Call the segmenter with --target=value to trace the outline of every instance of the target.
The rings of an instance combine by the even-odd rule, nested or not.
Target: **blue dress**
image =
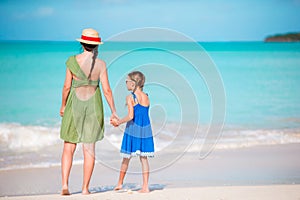
[[[127,122],[123,137],[120,153],[123,158],[129,158],[133,156],[139,156],[154,157],[154,145],[151,126],[149,116],[149,106],[143,106],[139,104],[135,94],[132,93],[135,103],[137,100],[137,104],[134,107],[134,117],[131,121]]]

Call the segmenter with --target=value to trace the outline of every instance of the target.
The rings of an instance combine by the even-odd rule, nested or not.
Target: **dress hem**
[[[128,158],[140,156],[145,157],[154,157],[154,152],[142,152],[138,150],[135,152],[128,153],[120,152],[120,156],[124,158]]]
[[[65,139],[61,137],[60,139],[64,141],[64,142],[75,143],[73,144],[84,143],[82,144],[87,143],[87,144],[91,143],[95,143],[104,139],[104,137],[100,138],[95,141],[88,141],[90,142],[82,141],[76,141],[76,142]]]

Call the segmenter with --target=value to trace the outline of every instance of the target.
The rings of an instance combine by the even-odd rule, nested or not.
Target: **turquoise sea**
[[[224,126],[219,148],[236,148],[257,145],[264,145],[294,143],[300,143],[300,43],[230,42],[200,42],[199,44],[214,64],[221,78],[226,96],[224,103],[226,107]],[[0,133],[1,161],[0,168],[15,167],[27,156],[41,148],[47,146],[51,147],[60,143],[59,137],[61,93],[65,74],[65,62],[69,56],[80,52],[80,45],[75,42],[24,42],[12,41],[10,42],[0,42],[0,101]],[[107,64],[110,83],[115,95],[117,108],[121,116],[125,113],[125,97],[127,93],[124,82],[127,73],[135,69],[145,70],[146,78],[145,92],[149,94],[152,106],[151,119],[154,124],[181,124],[188,127],[190,123],[198,123],[204,127],[210,123],[213,107],[208,84],[184,58],[153,48],[133,50],[137,43],[123,42],[107,42],[100,48],[99,57],[107,61],[109,55],[119,52],[124,52]],[[164,44],[169,48],[179,52],[190,52],[189,45],[174,42]],[[105,117],[109,118],[109,109],[105,101]],[[42,162],[60,162],[47,157]],[[18,152],[20,162],[14,161]],[[167,142],[157,139],[156,144]],[[186,91],[183,86],[188,86],[190,91]],[[27,153],[23,159],[21,152]],[[36,159],[32,164],[39,164]],[[206,70],[210,70],[209,65]]]

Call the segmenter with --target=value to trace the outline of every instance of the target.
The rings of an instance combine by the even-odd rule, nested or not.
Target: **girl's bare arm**
[[[134,115],[134,102],[131,96],[129,94],[126,98],[127,105],[128,109],[128,113],[124,118],[120,119],[117,123],[117,125],[119,125],[123,123],[125,123],[133,119]]]

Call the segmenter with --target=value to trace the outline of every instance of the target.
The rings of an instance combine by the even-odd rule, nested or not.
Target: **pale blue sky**
[[[80,36],[82,28],[92,27],[98,30],[104,40],[109,37],[120,32],[135,28],[148,27],[157,27],[173,29],[183,33],[192,38],[198,41],[259,41],[264,39],[267,35],[271,35],[277,33],[296,32],[300,32],[300,0],[185,0],[89,0],[0,0],[0,40],[62,40],[66,41],[73,40]]]

